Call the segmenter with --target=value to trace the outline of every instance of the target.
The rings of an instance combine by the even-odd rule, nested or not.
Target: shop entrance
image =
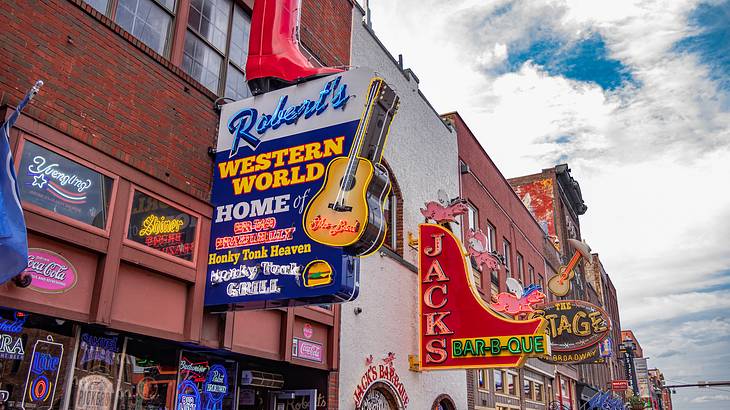
[[[379,382],[372,385],[365,394],[358,410],[398,410],[403,408],[398,404],[398,400],[391,390],[388,385]]]
[[[269,392],[269,401],[270,405],[268,410],[287,410],[291,409],[304,410],[316,410],[317,402],[317,389],[310,389],[306,390],[288,390]]]

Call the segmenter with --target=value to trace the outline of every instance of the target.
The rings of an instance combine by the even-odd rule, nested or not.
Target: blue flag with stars
[[[23,271],[27,266],[28,248],[26,226],[21,205],[10,145],[9,137],[11,128],[15,123],[23,109],[38,91],[43,82],[39,81],[18,105],[16,109],[0,129],[0,284],[5,283]]]

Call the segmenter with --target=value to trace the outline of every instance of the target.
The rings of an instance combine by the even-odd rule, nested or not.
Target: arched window
[[[387,226],[387,230],[383,245],[399,255],[403,256],[403,231],[402,227],[403,203],[402,193],[392,170],[384,159],[381,163],[388,172],[391,185],[391,190],[384,203],[383,211]]]
[[[456,410],[456,406],[450,396],[446,394],[440,394],[436,399],[432,407],[432,410]]]
[[[395,394],[387,384],[380,382],[375,382],[368,390],[365,394],[358,410],[397,410],[402,409]]]

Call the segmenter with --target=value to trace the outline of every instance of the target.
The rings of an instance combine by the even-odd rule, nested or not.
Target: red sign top
[[[612,380],[611,383],[611,390],[621,391],[626,390],[628,390],[629,386],[628,380]]]
[[[420,316],[419,325],[420,347],[419,362],[421,370],[497,367],[517,367],[522,365],[528,356],[541,356],[549,353],[549,338],[544,334],[546,323],[544,319],[514,320],[498,315],[479,296],[470,281],[464,251],[456,237],[441,225],[423,224],[419,226],[419,274]]]

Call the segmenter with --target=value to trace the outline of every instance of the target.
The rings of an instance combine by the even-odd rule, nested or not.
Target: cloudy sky
[[[403,54],[406,66],[412,68],[421,81],[421,89],[439,112],[459,111],[507,178],[531,173],[567,161],[580,184],[589,210],[581,219],[582,233],[602,259],[619,292],[622,327],[634,329],[652,367],[660,367],[670,384],[703,380],[730,380],[730,1],[684,0],[521,0],[370,0],[374,30],[394,55]],[[679,389],[674,401],[677,409],[730,409],[730,388],[726,389]]]

